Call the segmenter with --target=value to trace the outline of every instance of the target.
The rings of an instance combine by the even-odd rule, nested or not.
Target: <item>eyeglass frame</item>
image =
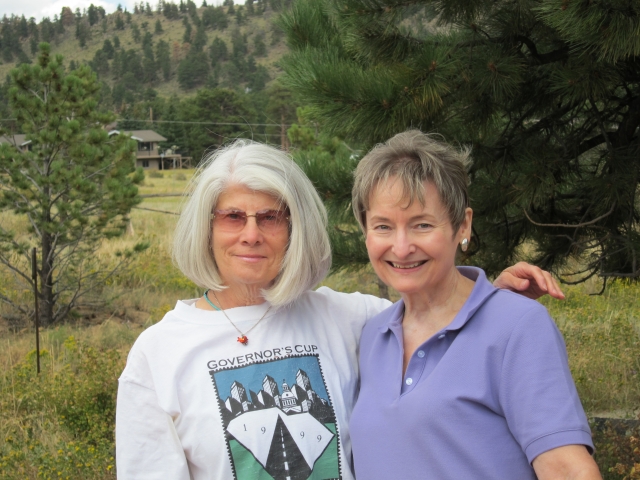
[[[247,215],[246,211],[240,210],[226,210],[228,212],[233,212],[242,213],[245,219],[242,228],[246,227],[249,216],[256,218],[256,226],[262,231],[259,222],[258,224],[257,216],[262,213],[266,213],[270,211],[281,213],[288,213],[288,209],[282,210],[270,209],[266,209],[257,212],[252,215]],[[289,214],[281,218],[286,221],[288,229],[292,228],[291,227],[290,218]],[[213,222],[216,216],[215,210],[210,213],[210,220]],[[217,210],[223,213],[225,210]]]

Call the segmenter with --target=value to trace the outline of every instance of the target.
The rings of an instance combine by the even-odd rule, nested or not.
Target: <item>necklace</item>
[[[210,301],[207,295],[209,291],[213,294],[218,304],[221,305],[221,303],[217,297],[214,291],[212,290],[207,290],[204,294],[205,300],[217,311],[221,311],[230,323],[236,330],[240,335],[236,340],[243,345],[248,345],[248,339],[247,334],[249,333],[264,319],[271,308],[271,304],[267,309],[263,315],[250,329],[243,333],[234,323],[229,317],[226,313],[224,309],[218,307]]]

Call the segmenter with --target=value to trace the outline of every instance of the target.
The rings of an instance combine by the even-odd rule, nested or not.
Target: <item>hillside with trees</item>
[[[190,0],[177,3],[160,0],[156,5],[140,1],[131,12],[119,7],[112,15],[93,5],[82,11],[64,7],[59,14],[38,23],[32,18],[5,15],[0,26],[0,78],[7,78],[0,88],[0,113],[4,119],[13,118],[8,106],[9,72],[21,64],[34,63],[40,41],[50,43],[52,54],[62,54],[68,72],[87,64],[96,74],[100,85],[99,109],[117,114],[120,129],[138,129],[151,128],[167,138],[164,148],[176,147],[182,154],[199,160],[207,148],[239,136],[280,144],[286,143],[285,127],[295,120],[295,107],[281,103],[291,101],[291,97],[276,80],[280,73],[277,62],[287,50],[282,32],[274,23],[282,10],[288,7],[288,0],[246,0],[245,5],[236,5],[230,0],[219,6],[208,5],[205,0],[199,6]],[[2,126],[10,132],[18,127],[5,121]]]

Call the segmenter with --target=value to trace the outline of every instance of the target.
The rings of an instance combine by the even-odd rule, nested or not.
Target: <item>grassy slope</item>
[[[75,26],[67,26],[65,32],[52,43],[52,53],[63,55],[67,66],[73,59],[77,64],[91,61],[106,39],[112,40],[118,35],[122,49],[133,49],[142,54],[141,44],[134,42],[130,25],[126,25],[124,30],[115,30],[115,14],[109,14],[107,31],[103,32],[101,22],[91,27],[91,38],[87,41],[86,48],[81,48],[75,36]],[[248,16],[245,24],[238,27],[233,16],[229,17],[229,26],[225,31],[207,29],[207,46],[216,35],[225,41],[231,53],[231,34],[237,27],[242,34],[248,34],[249,54],[253,53],[253,36],[263,32],[267,50],[267,57],[256,57],[256,63],[266,66],[272,79],[279,75],[280,71],[276,63],[288,49],[282,40],[271,46],[271,25],[276,14],[268,9],[263,16]],[[132,14],[132,22],[136,22],[143,37],[145,33],[141,26],[144,21],[149,23],[147,30],[153,34],[154,47],[161,39],[167,42],[171,48],[174,42],[182,43],[184,32],[183,19],[169,20],[161,14],[154,13],[151,17],[145,14]],[[177,61],[172,67],[172,78],[167,82],[161,79],[153,86],[161,96],[167,97],[174,94],[180,97],[192,95],[195,91],[181,91],[175,76]],[[16,65],[15,62],[0,64],[0,78],[5,78]],[[164,33],[155,34],[155,23],[160,18]],[[24,40],[22,50],[30,56],[29,40]],[[101,79],[112,85],[114,81],[110,74]],[[199,7],[198,11],[200,16],[203,9]],[[195,27],[191,21],[194,32]]]

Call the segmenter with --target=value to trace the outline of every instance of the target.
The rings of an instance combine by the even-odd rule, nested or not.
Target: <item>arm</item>
[[[117,477],[122,480],[148,478],[163,478],[179,480],[189,480],[190,476],[186,459],[171,416],[161,409],[158,403],[155,390],[121,379],[119,383],[116,416],[116,449]]]
[[[498,288],[510,290],[529,298],[536,299],[546,294],[558,299],[564,299],[565,297],[555,280],[550,273],[525,262],[520,262],[504,270],[494,282],[494,286]]]
[[[601,480],[602,478],[597,465],[585,447],[581,445],[569,445],[556,448],[543,453],[536,457],[532,463],[534,469],[537,477],[541,480]]]

